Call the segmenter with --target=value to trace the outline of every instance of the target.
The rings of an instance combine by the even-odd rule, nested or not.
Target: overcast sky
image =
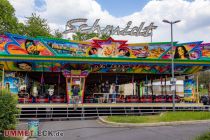
[[[12,4],[16,11],[16,15],[21,22],[25,22],[25,17],[30,16],[33,11],[43,18],[47,19],[49,24],[52,29],[59,29],[64,31],[65,25],[68,20],[76,18],[88,18],[88,24],[91,25],[97,18],[101,18],[99,24],[104,27],[109,24],[116,26],[119,25],[122,27],[125,27],[128,21],[133,21],[132,26],[138,26],[141,22],[145,21],[147,25],[151,22],[153,22],[159,27],[154,31],[153,40],[155,42],[159,42],[170,41],[170,25],[162,22],[163,19],[172,20],[181,20],[181,22],[174,25],[174,40],[181,42],[188,42],[199,41],[210,42],[210,0],[161,0],[156,0],[90,0],[9,0],[11,4]],[[114,39],[122,39],[127,40],[131,43],[140,42],[150,42],[150,37],[117,36],[113,36]]]

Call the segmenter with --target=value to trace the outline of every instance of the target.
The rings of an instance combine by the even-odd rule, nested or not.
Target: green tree
[[[85,33],[76,32],[75,36],[74,34],[73,36],[73,40],[84,41],[92,38],[97,37],[101,39],[106,39],[110,37],[111,36],[108,36],[104,34],[100,36],[96,33],[85,34]]]
[[[15,10],[12,6],[8,1],[9,0],[0,0],[0,8],[1,6],[0,11],[0,34],[2,34],[6,32],[8,32],[18,34],[23,34],[24,26],[22,23],[18,23],[18,19],[15,16]]]
[[[22,23],[18,23],[16,31],[17,34],[23,35],[27,34],[25,32],[25,25]]]
[[[105,35],[107,34],[102,34],[102,36],[100,36],[100,40],[101,39],[105,40],[109,38],[111,36]]]
[[[193,80],[198,80],[196,78],[198,74],[199,86],[201,83],[204,87],[202,88],[208,88],[210,81],[210,71],[202,71],[196,74],[194,74],[195,76],[194,75],[195,79]]]
[[[56,38],[62,38],[63,36],[62,32],[58,31],[60,30],[58,28],[56,31],[55,29],[54,36]]]
[[[16,106],[17,104],[17,99],[6,90],[1,90],[0,93],[0,107],[1,105],[0,110],[0,131],[1,133],[5,130],[15,129],[15,127],[17,123],[16,115],[20,114],[19,113],[19,111]]]
[[[27,36],[35,37],[37,36],[41,36],[52,37],[52,35],[50,33],[50,28],[48,24],[46,19],[42,19],[39,15],[34,14],[36,13],[31,13],[33,14],[29,17],[25,17],[27,18],[25,30]]]

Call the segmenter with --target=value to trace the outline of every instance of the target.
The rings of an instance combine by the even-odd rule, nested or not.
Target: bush
[[[16,106],[17,102],[17,99],[7,91],[3,90],[1,90],[0,93],[0,132],[1,134],[4,130],[15,129],[16,123],[17,123],[16,114],[20,113],[19,112]]]
[[[13,137],[4,137],[0,136],[0,140],[21,140],[21,138]]]

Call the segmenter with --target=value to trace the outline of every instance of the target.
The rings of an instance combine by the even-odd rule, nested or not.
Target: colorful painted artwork
[[[14,94],[18,94],[19,80],[17,77],[13,77],[9,76],[10,77],[5,77],[4,80],[4,87],[12,93]]]
[[[174,46],[172,50],[171,47],[170,42],[146,43],[128,44],[126,40],[115,40],[111,37],[106,40],[94,39],[90,41],[82,42],[78,42],[67,40],[62,39],[46,38],[42,37],[32,38],[29,37],[6,33],[5,35],[0,35],[0,55],[29,55],[48,56],[53,57],[60,56],[79,57],[95,57],[102,58],[106,57],[111,58],[121,58],[119,59],[135,58],[136,60],[140,59],[171,59],[173,49],[174,57],[175,59],[192,60],[203,60],[210,59],[210,43],[205,43],[201,45],[202,41],[185,43],[178,43],[174,42]],[[30,71],[30,67],[23,64],[20,69],[24,67],[28,67],[28,71]],[[52,68],[56,70],[57,65]]]
[[[195,81],[191,79],[186,79],[188,80],[184,80],[184,95],[185,97],[192,96],[195,89]]]
[[[52,56],[54,55],[43,43],[38,40],[27,38],[26,38],[22,36],[15,35],[9,34],[6,35],[8,36],[0,36],[0,54],[4,54],[21,55],[37,55],[48,56]]]
[[[189,43],[177,44],[174,48],[175,51],[174,56],[175,59],[185,59],[196,60],[201,58],[202,56],[202,55],[199,45],[202,43],[200,42],[191,42],[193,43]]]
[[[201,69],[205,69],[204,68],[203,66],[190,66],[184,65],[186,66],[181,65],[177,65],[175,68],[174,72],[177,74],[190,74],[195,73],[201,70]]]
[[[203,43],[205,44],[201,44],[199,45],[201,52],[202,50],[202,58],[205,59],[206,59],[210,58],[210,43]]]
[[[144,45],[146,46],[135,46],[129,47],[131,50],[133,55],[137,58],[147,58],[149,55],[149,49],[148,45]]]
[[[86,56],[86,51],[89,46],[86,46],[81,44],[69,42],[63,42],[55,41],[49,40],[51,41],[44,40],[42,39],[45,44],[54,51],[54,54],[59,55],[66,56],[64,55],[71,56]]]
[[[110,38],[106,40],[104,40],[94,39],[91,45],[91,46],[88,51],[88,56],[95,57],[130,57],[129,49],[125,46],[127,46],[127,44],[124,44],[128,41],[119,40],[115,40],[111,38]]]
[[[80,70],[82,71],[82,75],[86,75],[91,72],[92,73],[134,73],[163,74],[170,74],[171,72],[171,64],[77,64],[67,63],[61,62],[63,63],[55,62],[30,62],[20,61],[14,62],[11,61],[7,62],[0,62],[0,64],[4,64],[6,72],[7,71],[26,71],[31,72],[29,71],[48,72],[64,72],[68,74],[73,70]],[[189,74],[197,72],[201,70],[202,69],[208,69],[208,67],[203,66],[185,65],[187,66],[179,65],[175,65],[175,69],[174,70],[175,74]]]
[[[162,55],[170,49],[170,43],[166,44],[145,44],[141,46],[140,45],[138,46],[129,46],[130,51],[131,49],[131,54],[133,55],[130,55],[134,57],[132,58],[151,58],[155,59],[153,58],[157,59],[161,58]]]

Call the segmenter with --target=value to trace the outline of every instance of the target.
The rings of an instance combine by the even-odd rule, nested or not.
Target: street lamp
[[[163,20],[163,22],[168,23],[171,25],[171,44],[172,58],[171,57],[172,63],[172,70],[171,75],[172,73],[172,78],[171,82],[173,89],[172,88],[172,92],[173,100],[172,98],[173,102],[173,111],[175,111],[175,83],[176,85],[175,81],[176,83],[174,76],[174,60],[173,45],[173,24],[180,22],[182,20],[173,21]]]

